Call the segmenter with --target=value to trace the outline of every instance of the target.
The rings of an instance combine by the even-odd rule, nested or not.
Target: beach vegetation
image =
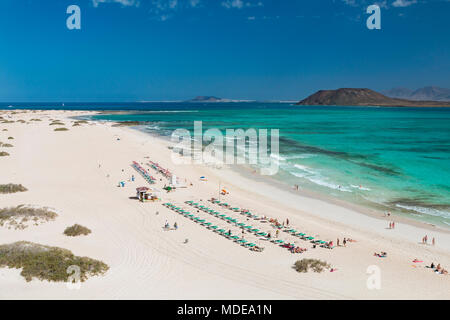
[[[0,187],[0,194],[8,194],[12,193],[23,192],[28,191],[23,185],[19,184],[1,184]]]
[[[4,143],[0,142],[0,147],[13,147],[13,145],[12,144]]]
[[[0,157],[9,156],[10,154],[6,152],[2,152],[4,151],[0,152]]]
[[[19,205],[19,206],[0,209],[0,227],[6,227],[9,229],[13,228],[16,230],[22,230],[28,227],[29,223],[30,224],[38,225],[50,221],[54,220],[58,215],[53,211],[47,208],[36,208],[23,205]]]
[[[8,137],[8,140],[13,140],[14,138],[15,137],[10,137],[12,136]]]
[[[70,129],[64,128],[58,128],[54,129],[54,131],[67,131]]]
[[[91,233],[91,230],[88,228],[78,224],[73,224],[75,225],[66,228],[64,232],[65,235],[67,236],[71,236],[73,237],[83,235],[87,235]]]
[[[324,271],[324,269],[330,268],[331,267],[327,262],[317,259],[305,259],[307,258],[296,261],[294,265],[294,269],[298,272],[304,273],[308,272],[311,268],[314,272],[320,273]]]
[[[59,125],[63,126],[65,124],[61,122],[53,122],[49,124],[50,126]]]
[[[83,282],[87,280],[89,276],[103,275],[110,268],[104,262],[86,257],[75,256],[71,251],[63,248],[47,246],[41,244],[24,241],[15,242],[15,243],[0,245],[0,267],[7,267],[11,268],[22,269],[21,274],[29,283],[33,278],[55,282],[67,282],[72,279],[69,267],[76,266],[80,268],[79,280]]]

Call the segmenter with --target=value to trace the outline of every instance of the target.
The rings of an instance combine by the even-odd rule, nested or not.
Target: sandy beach
[[[109,122],[91,122],[73,127],[74,117],[90,113],[83,111],[0,111],[0,116],[16,122],[0,124],[0,142],[7,142],[8,137],[14,137],[6,157],[0,157],[0,184],[23,184],[29,191],[10,194],[0,194],[0,208],[24,205],[52,208],[59,216],[53,221],[19,230],[0,227],[0,245],[24,240],[69,249],[75,254],[101,260],[111,267],[104,276],[95,276],[82,283],[80,288],[70,290],[66,284],[35,280],[27,283],[18,269],[0,268],[0,299],[450,299],[450,276],[435,273],[426,267],[433,263],[450,270],[450,232],[435,227],[375,213],[364,214],[355,207],[327,199],[309,196],[307,192],[291,192],[250,174],[243,175],[229,167],[215,168],[205,165],[177,165],[172,162],[168,142],[128,127],[115,127]],[[209,202],[210,197],[217,197],[220,185],[230,192],[221,199],[232,205],[283,221],[289,218],[289,226],[325,241],[341,240],[341,246],[330,249],[318,247],[312,249],[312,244],[281,231],[279,238],[307,249],[303,254],[295,253],[249,233],[244,234],[246,238],[264,248],[264,252],[253,252],[162,205],[170,202],[235,233],[240,232],[239,228],[186,204],[190,199],[250,224],[265,232],[276,233],[269,223],[246,219],[243,215]],[[136,188],[150,185],[130,166],[135,160],[157,178],[156,187],[161,190],[169,181],[147,165],[149,160],[159,163],[187,183],[187,187],[161,193],[162,201],[143,203],[135,200]],[[329,263],[336,271],[298,273],[292,268],[295,261],[304,258],[320,259]],[[76,223],[92,229],[91,235],[71,238],[62,234],[65,228]],[[380,271],[381,289],[368,289],[369,266],[377,266]],[[50,119],[61,120],[70,131],[55,132],[55,126],[49,126]],[[166,221],[171,225],[177,223],[179,229],[167,231],[163,228]],[[379,258],[373,253],[388,252],[387,258]],[[388,222],[396,221],[395,229],[388,229]],[[420,243],[424,235],[428,235],[428,245]],[[343,237],[355,240],[342,246]],[[117,187],[120,181],[125,181],[125,187]],[[431,238],[436,238],[436,245],[431,245]],[[201,176],[207,177],[207,181],[199,181]]]

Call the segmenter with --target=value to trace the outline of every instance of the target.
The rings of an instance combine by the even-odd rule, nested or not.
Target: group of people
[[[389,229],[395,229],[395,222],[393,221],[391,222],[389,222]]]
[[[386,252],[376,253],[375,251],[374,256],[381,257],[379,258],[387,257],[387,253]]]
[[[426,234],[422,239],[422,244],[428,244],[428,237]],[[433,236],[432,240],[432,244],[434,247],[435,243],[435,239]]]
[[[283,247],[288,248],[291,253],[302,253],[308,250],[306,248],[296,247],[295,244],[287,243],[283,245]]]
[[[172,229],[170,227],[170,225],[166,219],[166,221],[164,227],[164,229],[168,230]],[[178,229],[178,225],[176,221],[173,226],[173,229],[171,230],[176,230]]]
[[[432,261],[430,268],[434,270],[434,272],[441,274],[448,274],[448,271],[441,267],[441,266],[439,263],[436,267]]]

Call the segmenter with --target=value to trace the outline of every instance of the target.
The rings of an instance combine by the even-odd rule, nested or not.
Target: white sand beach
[[[93,122],[74,127],[72,117],[90,113],[79,111],[0,111],[0,115],[9,120],[24,120],[28,123],[0,124],[0,141],[5,143],[10,135],[14,146],[7,150],[10,156],[0,157],[0,184],[14,183],[24,185],[29,191],[12,194],[0,194],[0,208],[24,204],[55,209],[59,216],[53,221],[19,230],[0,227],[0,245],[24,240],[68,249],[78,256],[85,256],[105,262],[110,268],[104,276],[95,276],[82,283],[80,289],[69,290],[66,284],[35,280],[27,283],[18,269],[0,268],[0,299],[450,299],[450,276],[436,273],[427,268],[432,262],[450,270],[450,232],[438,228],[391,217],[364,214],[352,207],[310,196],[303,192],[290,192],[250,175],[242,175],[226,167],[219,169],[204,165],[174,165],[167,141],[127,127],[112,127],[113,123]],[[288,219],[293,228],[326,241],[340,239],[341,246],[330,249],[315,247],[310,243],[280,231],[279,238],[307,249],[304,253],[296,253],[246,232],[245,238],[265,248],[263,252],[254,252],[163,206],[168,201],[236,234],[240,232],[237,227],[188,205],[184,201],[192,200],[243,221],[265,232],[276,233],[269,223],[262,223],[207,201],[218,196],[219,186],[225,187],[230,193],[221,199],[262,216],[266,215],[281,221]],[[150,186],[131,166],[132,161],[137,161],[158,179],[156,186],[161,191],[168,180],[147,165],[149,159],[167,168],[189,185],[169,193],[161,192],[162,201],[142,203],[134,199],[137,187]],[[327,261],[336,271],[298,273],[293,268],[294,262],[303,258],[313,258]],[[367,285],[369,265],[380,267],[381,289],[369,289]],[[89,236],[68,237],[63,234],[65,228],[76,223],[93,230]],[[70,131],[54,132],[55,126],[49,126],[50,119],[60,119]],[[178,230],[164,231],[165,221],[178,224]],[[385,258],[375,257],[374,252],[388,252]],[[421,244],[421,238],[428,234],[429,245]],[[355,240],[342,247],[343,237]],[[390,220],[396,221],[395,229],[387,229]],[[125,187],[118,187],[119,181],[125,181]],[[199,181],[201,176],[207,177],[207,181]],[[434,236],[437,245],[430,245]],[[130,181],[132,174],[137,180]],[[413,263],[416,258],[423,262]],[[29,121],[37,118],[42,121]]]

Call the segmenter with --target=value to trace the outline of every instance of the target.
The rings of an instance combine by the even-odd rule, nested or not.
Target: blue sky
[[[415,88],[428,85],[450,87],[450,0],[387,0],[383,1],[355,0],[93,0],[1,0],[0,8],[0,101],[129,101],[186,99],[199,95],[213,95],[226,98],[268,100],[272,99],[298,100],[320,89],[332,89],[340,87],[366,87],[379,90],[400,86]],[[381,30],[368,30],[366,26],[366,7],[377,2],[381,8]],[[66,26],[66,8],[74,3],[81,8],[81,30],[68,30]]]

